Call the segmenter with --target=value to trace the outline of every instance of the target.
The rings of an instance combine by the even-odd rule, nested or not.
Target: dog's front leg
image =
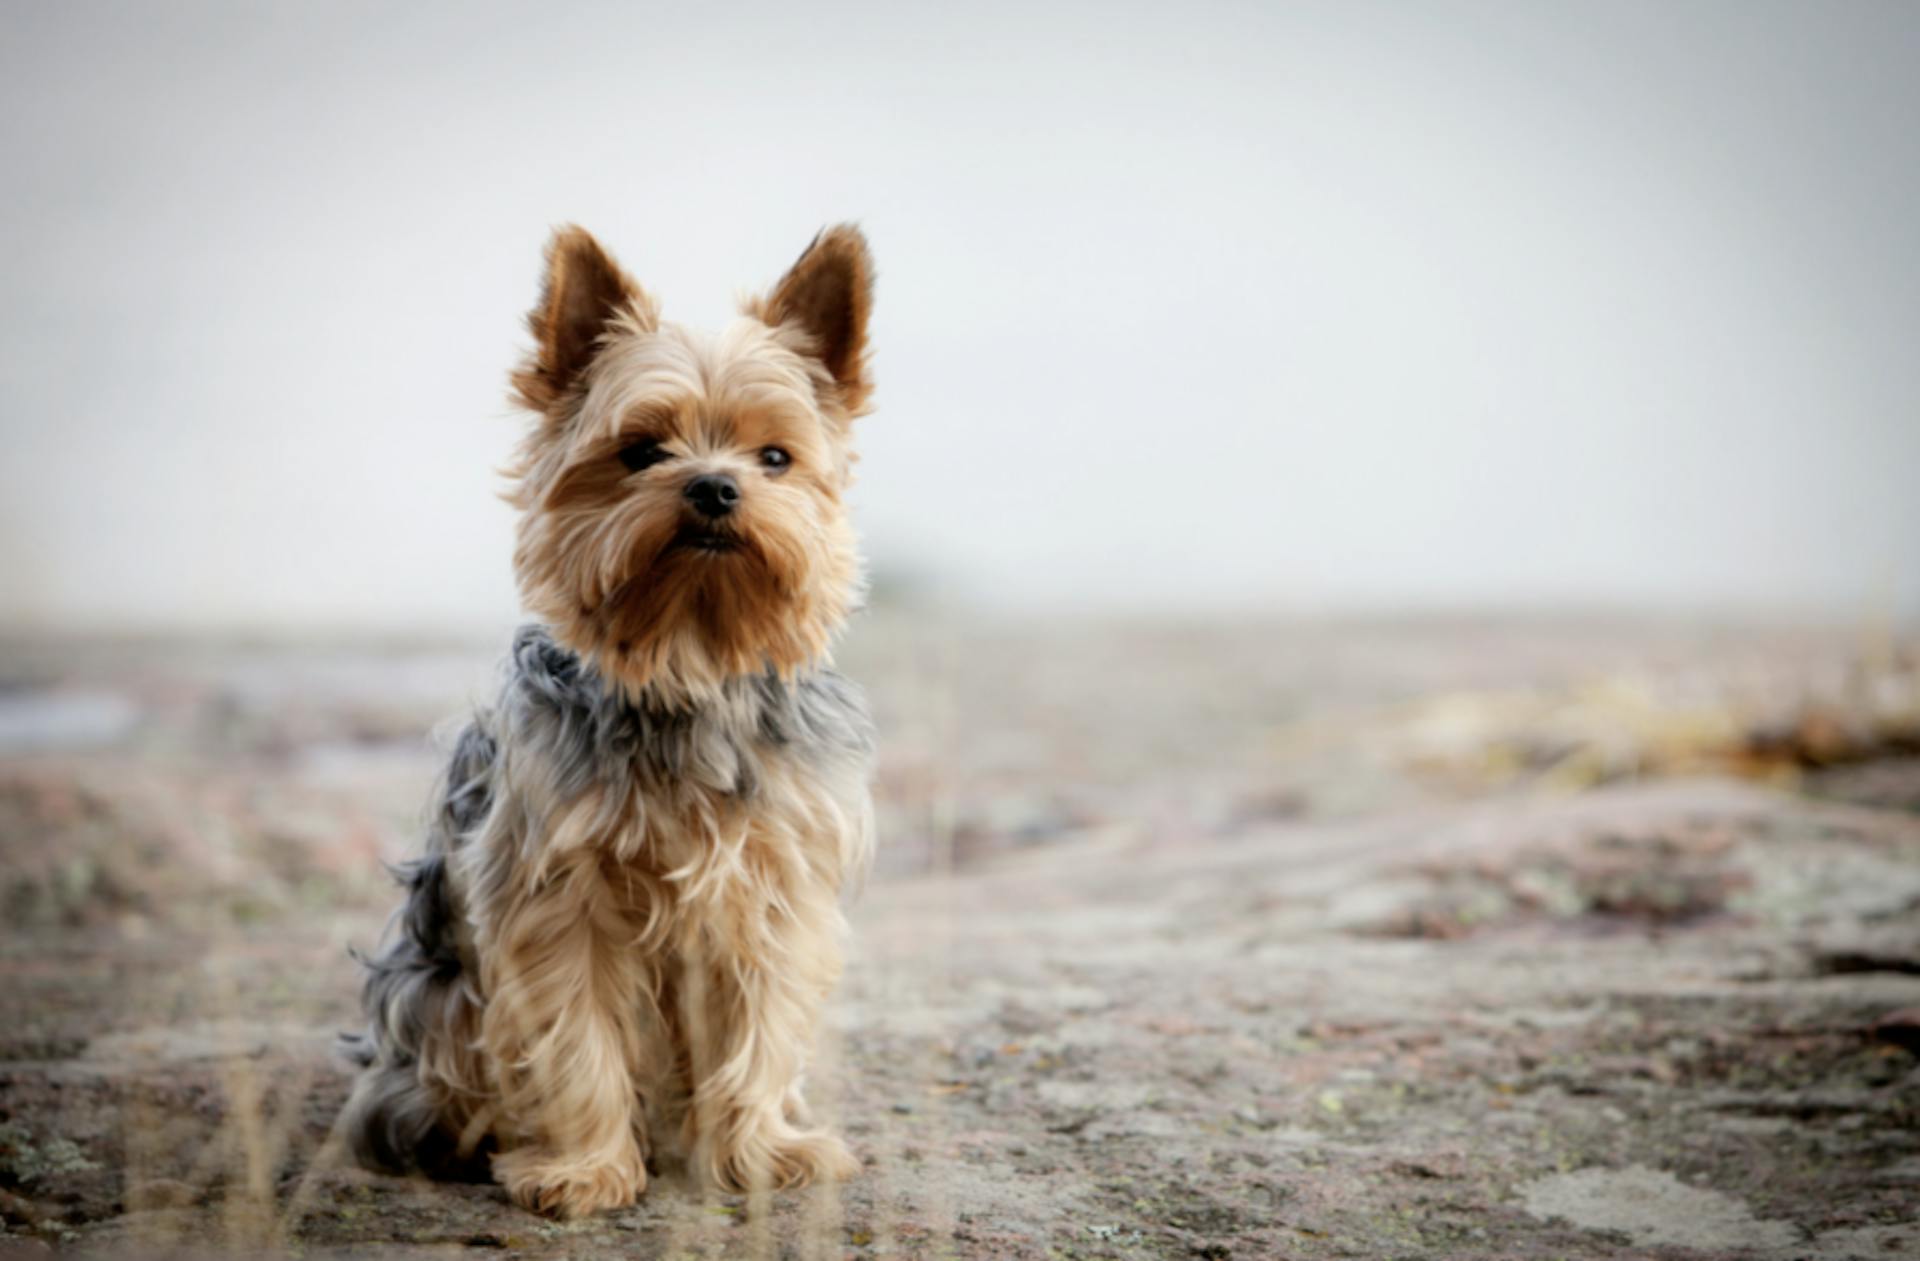
[[[683,955],[682,1013],[693,1085],[692,1106],[687,1118],[697,1162],[715,1183],[730,1190],[773,1189],[853,1176],[860,1166],[837,1136],[807,1124],[800,1084],[821,1007],[839,972],[842,921],[833,889],[813,875],[792,873],[775,899],[750,884],[732,888],[702,909]]]
[[[496,912],[481,949],[488,991],[481,1036],[500,1087],[502,1152],[494,1161],[494,1173],[516,1202],[531,1209],[569,1217],[631,1204],[646,1185],[643,1120],[636,1080],[645,962],[633,951],[633,936],[595,856],[582,853],[511,898]]]

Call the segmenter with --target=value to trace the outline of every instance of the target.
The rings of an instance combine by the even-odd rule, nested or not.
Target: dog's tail
[[[491,804],[491,772],[497,748],[483,716],[466,726],[457,740],[429,830],[423,856],[395,871],[407,893],[381,952],[367,960],[363,999],[368,1029],[340,1038],[341,1053],[363,1071],[344,1110],[343,1133],[360,1164],[384,1172],[423,1172],[435,1177],[486,1177],[486,1157],[468,1123],[485,1110],[484,1085],[471,1052],[480,1000],[461,949],[461,912],[447,865],[463,838],[482,822]]]

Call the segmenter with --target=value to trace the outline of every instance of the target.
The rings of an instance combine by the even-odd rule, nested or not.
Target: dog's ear
[[[547,268],[538,302],[526,318],[537,345],[511,380],[520,402],[536,411],[549,412],[572,392],[598,349],[598,338],[617,317],[645,332],[657,326],[657,312],[651,300],[584,229],[567,224],[556,230],[546,250]]]
[[[865,237],[855,226],[844,224],[824,229],[765,298],[749,305],[749,312],[770,325],[795,327],[807,335],[812,353],[822,361],[837,386],[840,404],[850,416],[861,413],[872,388],[867,369],[867,329],[872,300],[873,269]]]

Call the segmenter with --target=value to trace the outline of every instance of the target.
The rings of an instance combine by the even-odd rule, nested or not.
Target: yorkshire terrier
[[[518,632],[498,698],[458,736],[420,858],[401,869],[407,899],[364,985],[368,1032],[348,1040],[360,1073],[344,1126],[357,1158],[372,1168],[453,1176],[489,1171],[522,1206],[567,1217],[631,1204],[645,1188],[655,1142],[676,1133],[690,1168],[727,1190],[770,1189],[850,1176],[859,1167],[840,1140],[808,1119],[801,1081],[820,1010],[841,969],[841,890],[863,870],[871,849],[871,728],[858,690],[828,667],[830,645],[862,593],[861,564],[845,503],[853,462],[851,423],[869,410],[867,335],[873,273],[863,235],[843,225],[823,231],[773,289],[715,335],[661,321],[657,305],[584,230],[567,226],[552,238],[542,293],[528,320],[537,345],[512,378],[513,396],[534,419],[508,475],[519,516],[514,568],[524,604],[539,621]]]

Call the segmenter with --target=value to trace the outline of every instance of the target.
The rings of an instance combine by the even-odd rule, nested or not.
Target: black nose
[[[731,475],[711,473],[695,477],[684,488],[684,496],[699,513],[711,518],[719,518],[730,514],[739,502],[740,494],[738,484]]]

